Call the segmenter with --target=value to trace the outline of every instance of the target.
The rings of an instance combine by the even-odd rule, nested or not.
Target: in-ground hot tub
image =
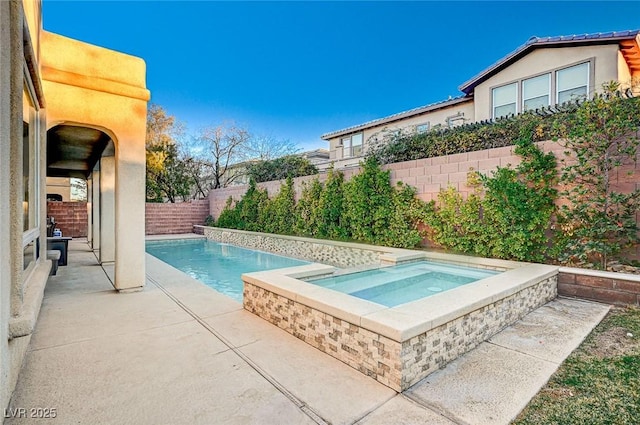
[[[498,271],[473,268],[426,261],[413,261],[394,266],[380,267],[368,270],[345,273],[335,273],[329,277],[324,277],[307,280],[313,284],[344,293],[389,307],[393,307],[423,298],[464,285],[498,274]]]
[[[243,303],[245,308],[328,354],[348,364],[365,374],[398,391],[403,391],[426,376],[516,321],[531,311],[556,297],[558,267],[367,245],[208,227],[201,228],[208,239],[275,253],[314,262],[308,265],[276,270],[244,274]],[[389,306],[316,285],[308,281],[334,273],[337,269],[327,264],[343,268],[368,268],[425,260],[446,265],[454,265],[502,272],[449,290],[435,293],[427,297]]]
[[[446,290],[423,275],[428,296],[407,301],[403,295],[391,302],[376,302],[314,284],[314,279],[330,286],[342,277],[334,274],[335,268],[317,263],[284,269],[244,274],[244,307],[320,350],[340,360],[397,391],[404,390],[535,309],[556,297],[558,267],[435,253],[396,250],[393,254],[380,255],[381,263],[394,263],[399,265],[383,270],[387,274],[405,268],[416,267],[417,263],[402,265],[406,261],[427,260],[437,268],[447,268],[451,265],[461,266],[465,273],[475,275],[481,278]],[[398,284],[392,281],[381,284],[397,289]],[[358,284],[375,279],[365,275]],[[354,274],[356,282],[362,275]],[[355,288],[354,293],[367,290]]]

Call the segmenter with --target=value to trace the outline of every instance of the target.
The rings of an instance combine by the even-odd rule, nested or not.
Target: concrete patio
[[[39,419],[37,423],[146,424],[325,424],[506,424],[515,417],[567,356],[605,315],[609,306],[560,298],[535,311],[405,392],[399,394],[242,309],[240,305],[147,254],[147,285],[142,292],[117,293],[111,284],[113,267],[101,267],[85,242],[73,240],[68,264],[49,279],[38,323],[8,413],[26,409],[24,419],[18,413],[4,420],[8,424],[32,423],[30,408],[56,408],[55,419]]]

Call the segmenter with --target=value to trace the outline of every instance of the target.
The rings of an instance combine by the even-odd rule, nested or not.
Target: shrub
[[[585,102],[566,120],[557,124],[561,139],[572,162],[566,164],[562,172],[561,181],[565,188],[562,193],[569,202],[560,209],[559,226],[562,232],[557,248],[559,259],[566,262],[593,262],[604,269],[611,257],[620,253],[622,249],[640,242],[639,231],[635,218],[640,206],[640,189],[625,193],[614,190],[611,181],[615,175],[622,176],[619,172],[621,165],[632,164],[636,161],[640,144],[638,132],[640,125],[640,98],[625,98],[617,92],[618,83],[610,83],[605,89],[605,93]]]
[[[469,176],[473,180],[469,183],[477,189],[465,200],[453,187],[439,193],[439,206],[427,219],[435,241],[448,248],[484,256],[525,261],[543,261],[548,249],[548,239],[546,233],[550,226],[558,191],[554,188],[556,180],[556,163],[554,154],[546,154],[533,144],[534,135],[537,130],[535,122],[531,122],[521,129],[519,138],[516,142],[515,153],[522,157],[522,161],[515,169],[500,167],[490,176],[478,174]]]
[[[316,166],[310,163],[309,159],[296,155],[289,155],[271,160],[258,161],[248,166],[248,175],[258,183],[264,182],[317,174],[318,170]]]
[[[316,177],[309,183],[304,183],[300,199],[297,204],[296,209],[296,233],[304,236],[317,237],[319,233],[321,209],[319,205],[321,197],[323,193],[323,186]]]
[[[318,209],[316,213],[318,227],[317,232],[317,236],[321,238],[337,239],[338,240],[347,238],[351,235],[344,216],[345,201],[344,192],[344,177],[343,173],[336,171],[331,168],[328,173],[324,188],[319,198]]]

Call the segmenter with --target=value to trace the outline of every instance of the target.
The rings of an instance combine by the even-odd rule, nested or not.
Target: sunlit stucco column
[[[90,246],[92,246],[92,226],[93,212],[92,205],[93,205],[92,201],[93,191],[92,176],[89,176],[86,181],[87,187],[87,202],[86,206],[87,210],[87,240]]]
[[[100,263],[115,262],[115,195],[114,191],[115,187],[115,156],[107,156],[101,158],[100,163],[100,250],[99,257]]]
[[[129,290],[143,287],[145,282],[145,153],[145,139],[146,129],[141,125],[136,135],[133,131],[134,138],[129,140],[120,140],[116,145],[116,171],[115,202],[116,218],[115,225],[116,247],[115,270],[115,287],[119,290]],[[143,109],[140,113],[147,113]]]
[[[91,246],[94,251],[99,250],[101,245],[100,236],[100,227],[101,223],[100,210],[100,188],[101,184],[100,173],[100,164],[98,161],[92,172],[92,218],[93,216],[92,225],[92,241]]]

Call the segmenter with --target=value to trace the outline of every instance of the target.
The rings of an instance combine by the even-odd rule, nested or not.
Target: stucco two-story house
[[[640,30],[553,37],[532,37],[526,43],[459,86],[461,96],[413,109],[322,135],[322,139],[329,142],[330,159],[337,169],[357,165],[370,145],[398,132],[406,134],[426,132],[438,127],[450,128],[459,125],[498,118],[591,96],[602,88],[603,84],[613,80],[619,82],[623,90],[630,88],[632,81],[640,79]]]

